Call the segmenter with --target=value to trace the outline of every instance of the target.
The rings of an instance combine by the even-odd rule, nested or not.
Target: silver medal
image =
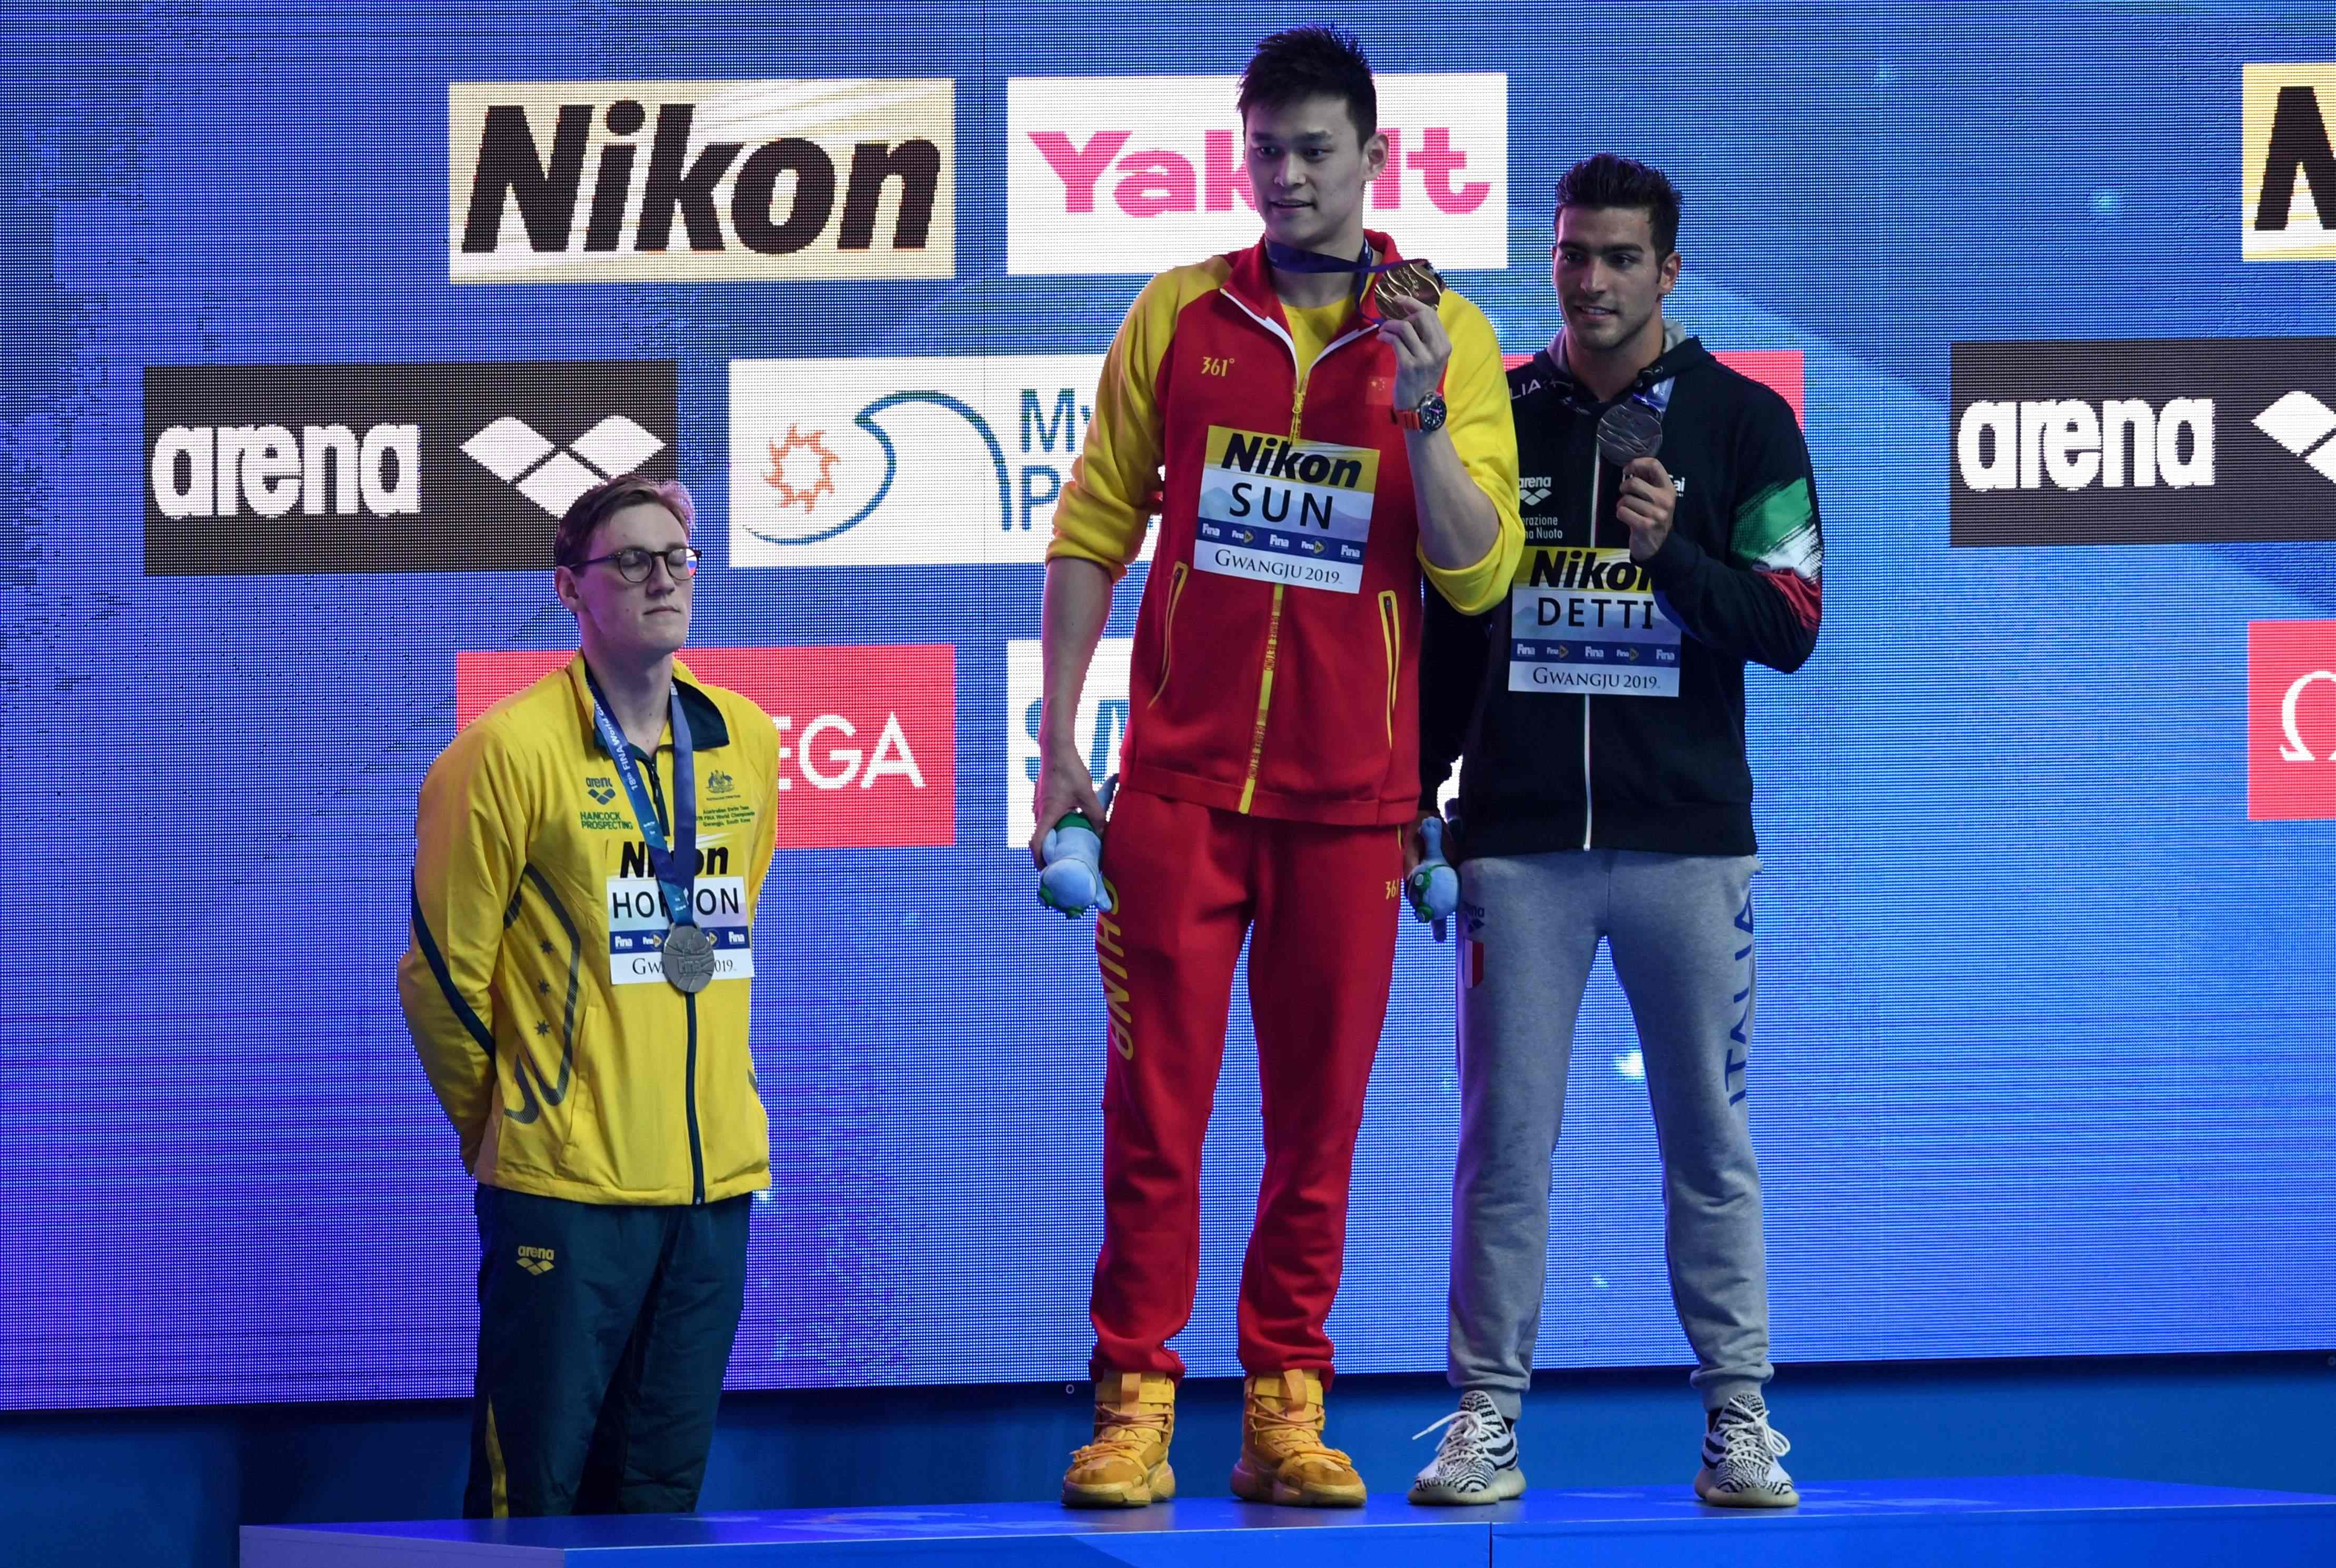
[[[1655,457],[1662,443],[1662,418],[1645,404],[1634,397],[1626,398],[1609,408],[1600,420],[1595,434],[1606,463],[1621,467],[1640,457]]]
[[[663,977],[676,989],[687,995],[704,990],[716,975],[716,956],[712,940],[704,929],[691,923],[670,926],[663,943],[660,956]]]

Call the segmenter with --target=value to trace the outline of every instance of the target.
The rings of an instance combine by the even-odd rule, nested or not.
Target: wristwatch
[[[1392,410],[1392,418],[1395,424],[1403,429],[1431,433],[1443,428],[1446,418],[1446,404],[1440,394],[1432,392],[1415,407],[1407,410]]]

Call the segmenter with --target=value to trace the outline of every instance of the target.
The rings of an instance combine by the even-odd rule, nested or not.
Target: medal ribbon
[[[1271,267],[1283,271],[1318,274],[1353,273],[1352,295],[1359,300],[1368,277],[1391,270],[1404,262],[1376,263],[1368,241],[1354,260],[1348,261],[1337,257],[1282,244],[1269,239],[1265,243]]]
[[[1350,261],[1333,256],[1289,246],[1269,239],[1266,243],[1269,260],[1276,269],[1309,273],[1351,273],[1357,275],[1356,287],[1359,291],[1362,277],[1385,272],[1405,264],[1401,262],[1374,263],[1368,242],[1355,259]]]
[[[601,745],[613,760],[647,851],[650,864],[658,881],[670,922],[676,926],[695,924],[691,895],[696,862],[694,745],[676,681],[668,702],[674,747],[674,833],[670,846],[625,735],[609,715],[596,683],[591,682],[595,726]]]
[[[1270,262],[1280,271],[1313,274],[1352,274],[1351,297],[1364,323],[1371,326],[1385,322],[1385,313],[1373,310],[1377,300],[1367,293],[1367,286],[1373,276],[1406,274],[1416,268],[1426,276],[1418,279],[1406,276],[1388,279],[1406,296],[1419,303],[1432,305],[1436,294],[1423,295],[1415,286],[1433,282],[1438,293],[1442,283],[1424,259],[1377,261],[1368,240],[1355,259],[1349,262],[1337,257],[1285,245],[1269,239],[1265,243]]]

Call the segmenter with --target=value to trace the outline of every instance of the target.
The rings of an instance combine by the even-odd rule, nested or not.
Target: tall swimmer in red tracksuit
[[[1246,170],[1266,236],[1256,247],[1163,273],[1142,290],[1110,349],[1081,459],[1057,508],[1043,610],[1045,696],[1034,844],[1068,810],[1103,821],[1073,722],[1112,594],[1157,507],[1162,529],[1139,611],[1122,780],[1101,863],[1116,911],[1097,920],[1098,955],[1109,1010],[1105,1166],[1105,1235],[1093,1285],[1095,1440],[1073,1456],[1062,1495],[1073,1506],[1134,1506],[1173,1495],[1167,1457],[1181,1360],[1166,1343],[1188,1323],[1197,1284],[1201,1152],[1221,1064],[1232,972],[1247,930],[1268,1157],[1239,1294],[1239,1353],[1248,1377],[1237,1496],[1284,1504],[1359,1505],[1365,1484],[1321,1433],[1333,1349],[1323,1329],[1340,1279],[1352,1154],[1386,1006],[1417,794],[1416,685],[1424,575],[1462,613],[1483,611],[1502,599],[1522,547],[1514,432],[1498,345],[1483,313],[1451,292],[1421,306],[1364,269],[1398,260],[1393,240],[1362,228],[1364,195],[1388,159],[1368,64],[1350,34],[1309,26],[1266,38],[1241,79]]]

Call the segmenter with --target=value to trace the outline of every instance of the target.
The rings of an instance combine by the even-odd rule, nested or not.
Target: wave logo
[[[1084,355],[733,361],[731,366],[731,565],[738,567],[1001,564],[1042,562],[1052,534],[1055,508],[1084,440],[1103,359]]]

